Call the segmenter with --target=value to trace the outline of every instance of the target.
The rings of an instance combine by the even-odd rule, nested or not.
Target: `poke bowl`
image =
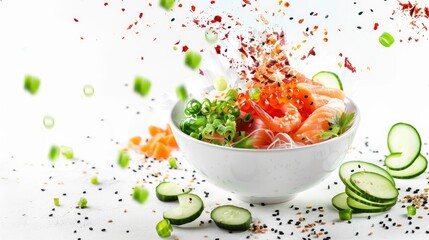
[[[344,103],[346,107],[345,113],[354,113],[354,121],[348,130],[339,136],[319,143],[291,148],[283,149],[271,149],[267,150],[234,148],[213,144],[196,139],[184,133],[180,128],[181,121],[186,117],[184,113],[185,103],[178,101],[171,111],[170,119],[172,131],[180,149],[187,161],[203,176],[211,183],[224,190],[235,194],[237,198],[246,202],[271,204],[285,202],[292,199],[298,194],[318,184],[331,174],[342,162],[351,146],[360,121],[360,112],[355,103],[350,98],[345,98]]]

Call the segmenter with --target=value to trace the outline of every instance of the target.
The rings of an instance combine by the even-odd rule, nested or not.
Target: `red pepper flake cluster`
[[[392,15],[398,15],[403,18],[404,18],[408,28],[415,31],[414,36],[408,36],[407,39],[408,42],[413,41],[418,42],[420,36],[424,36],[424,32],[428,32],[429,18],[429,7],[427,4],[426,6],[416,2],[412,3],[411,1],[405,2],[398,1],[399,6],[397,10],[393,11]],[[400,43],[404,40],[400,39]]]
[[[348,69],[353,73],[357,72],[356,71],[356,68],[354,67],[353,66],[349,60],[348,61],[348,57],[345,57],[344,64],[344,66]]]

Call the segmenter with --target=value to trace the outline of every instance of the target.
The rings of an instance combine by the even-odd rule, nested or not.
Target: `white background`
[[[179,153],[175,153],[182,165],[179,170],[168,170],[167,163],[140,163],[141,155],[133,155],[132,170],[143,164],[142,171],[122,170],[116,166],[117,152],[135,135],[147,137],[147,126],[151,124],[165,126],[169,107],[175,99],[175,87],[185,82],[190,89],[205,79],[184,66],[181,46],[185,44],[195,50],[206,49],[201,69],[211,68],[214,63],[207,53],[214,47],[204,41],[204,31],[191,24],[192,16],[213,16],[219,14],[231,13],[243,23],[243,27],[231,31],[240,31],[251,28],[259,30],[266,28],[284,29],[292,45],[300,41],[306,25],[329,29],[329,42],[324,44],[318,36],[310,39],[307,48],[314,44],[317,55],[304,62],[294,61],[298,68],[310,76],[320,70],[330,69],[341,74],[346,93],[360,106],[362,118],[354,146],[346,159],[359,159],[378,163],[387,153],[386,138],[389,128],[396,122],[408,122],[418,129],[425,144],[428,137],[427,111],[429,82],[427,75],[427,58],[429,46],[425,32],[418,33],[410,28],[407,18],[391,14],[397,6],[396,1],[314,1],[291,1],[291,7],[283,9],[287,16],[269,16],[279,8],[277,2],[259,1],[243,9],[240,1],[218,1],[214,6],[207,1],[183,1],[183,8],[168,12],[160,8],[157,1],[109,1],[106,7],[103,1],[42,0],[38,1],[0,0],[0,233],[3,239],[157,239],[154,226],[162,217],[162,212],[175,204],[160,203],[152,194],[147,204],[139,205],[130,198],[131,189],[145,178],[154,184],[145,184],[152,193],[159,179],[145,176],[159,171],[185,185],[189,183],[193,173]],[[383,230],[378,223],[387,219],[382,215],[369,220],[365,217],[352,219],[352,224],[341,222],[331,225],[338,217],[330,205],[330,198],[343,189],[335,172],[331,177],[289,203],[271,206],[251,208],[254,219],[285,232],[284,240],[293,231],[293,240],[308,236],[294,226],[284,224],[290,219],[297,220],[299,216],[288,207],[293,204],[304,211],[307,205],[324,206],[326,226],[317,225],[316,229],[324,228],[333,239],[398,239],[411,236],[404,233],[418,225],[422,227],[412,237],[427,238],[428,210],[421,210],[422,219],[414,218],[410,227],[400,203],[388,215],[403,226]],[[245,239],[249,232],[230,234],[207,223],[208,215],[204,213],[200,220],[205,221],[204,227],[175,228],[174,237],[182,239]],[[208,211],[217,203],[231,203],[249,208],[248,204],[235,200],[233,195],[206,183],[193,184],[196,193],[204,196],[204,190],[211,193],[205,201]],[[46,156],[52,144],[71,146],[75,153],[74,163],[64,159],[57,160],[54,169]],[[136,74],[152,79],[152,92],[146,99],[136,95],[131,88]],[[41,77],[41,87],[36,96],[23,90],[23,79],[26,73]],[[396,184],[404,190],[408,186],[422,189],[428,187],[426,173],[414,180],[398,180]],[[377,38],[384,30],[393,34],[397,40],[389,49],[380,45]],[[354,74],[336,64],[345,61],[337,55],[342,52],[359,70]],[[55,127],[49,130],[43,127],[42,121],[45,114],[55,117]],[[86,196],[90,208],[83,210],[74,209],[80,196]],[[90,98],[83,95],[82,89],[85,84],[93,84],[96,93]],[[278,235],[269,232],[265,234],[255,234],[251,239],[275,239]],[[275,209],[280,209],[283,225],[279,226],[272,214]],[[421,38],[418,42],[400,43],[399,39],[407,39],[409,34]],[[254,20],[264,14],[270,21],[269,27]],[[88,182],[96,174],[102,183],[94,187]],[[61,206],[52,211],[54,197],[60,197]],[[307,216],[307,224],[317,220],[317,214]],[[319,12],[319,17],[309,18],[310,11]],[[190,13],[190,5],[197,5],[197,13]],[[140,22],[130,30],[125,29],[136,20]],[[380,24],[378,31],[371,30],[376,21]],[[298,18],[305,18],[304,25],[297,24]],[[179,40],[178,51],[173,51],[173,45]],[[422,153],[427,155],[427,146],[423,144]],[[182,29],[181,24],[186,22],[188,27]],[[137,18],[143,11],[143,19]],[[401,197],[407,193],[400,191]]]

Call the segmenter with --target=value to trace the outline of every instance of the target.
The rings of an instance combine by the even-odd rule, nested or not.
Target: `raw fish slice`
[[[306,83],[300,83],[296,85],[300,93],[300,98],[304,103],[304,108],[309,110],[310,113],[317,109],[325,105],[333,98],[344,100],[345,96],[343,91],[338,89],[326,87],[325,86],[317,85]]]
[[[328,121],[332,119],[337,115],[341,115],[345,110],[345,104],[343,101],[336,98],[332,98],[327,104],[315,110],[303,123],[301,127],[297,130],[293,136],[293,138],[296,142],[300,142],[306,144],[312,144],[317,143],[323,141],[317,134],[327,130],[330,128]]]

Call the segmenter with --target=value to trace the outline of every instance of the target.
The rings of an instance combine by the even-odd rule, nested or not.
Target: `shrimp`
[[[302,121],[301,115],[296,107],[290,103],[283,106],[281,110],[284,114],[284,117],[273,117],[263,110],[259,105],[252,101],[250,101],[252,107],[253,107],[257,114],[268,128],[274,132],[288,133],[298,128],[301,124],[301,119]]]

